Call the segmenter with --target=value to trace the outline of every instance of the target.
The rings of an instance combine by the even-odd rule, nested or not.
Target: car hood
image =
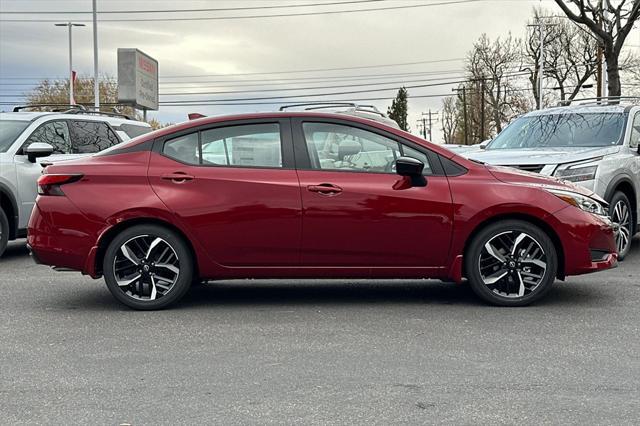
[[[587,160],[593,158],[617,153],[621,148],[618,146],[611,146],[607,147],[563,147],[551,148],[547,147],[527,149],[491,149],[479,151],[462,152],[459,154],[471,159],[489,164],[513,166],[518,165],[552,165],[563,164]]]
[[[486,167],[495,178],[502,182],[510,184],[530,186],[553,189],[557,189],[574,192],[597,200],[605,205],[607,204],[603,199],[593,192],[583,187],[557,178],[546,176],[536,173],[522,171],[508,167],[493,166],[487,165]]]

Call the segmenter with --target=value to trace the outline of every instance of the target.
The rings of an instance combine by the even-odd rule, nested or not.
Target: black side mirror
[[[421,161],[411,157],[400,157],[395,161],[396,169],[396,173],[401,176],[409,177],[411,180],[411,186],[422,187],[426,186],[426,180],[422,173],[424,168],[424,164]]]
[[[38,142],[34,142],[27,146],[24,152],[27,156],[28,160],[34,164],[37,158],[50,156],[54,150],[53,146],[47,143]]]

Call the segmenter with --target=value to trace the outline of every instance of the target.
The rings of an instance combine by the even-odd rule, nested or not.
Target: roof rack
[[[584,98],[568,100],[563,100],[558,102],[557,106],[569,106],[573,103],[577,103],[579,105],[613,105],[620,104],[621,101],[628,101],[640,103],[640,97],[636,96],[611,96],[607,97],[598,97]]]
[[[343,108],[351,108],[353,112],[367,112],[386,117],[384,113],[380,112],[374,105],[361,105],[351,102],[314,102],[312,103],[305,103],[285,105],[280,107],[280,112],[290,108],[294,108],[307,107],[303,110],[309,111],[322,109]]]
[[[21,110],[35,108],[42,108],[46,107],[53,108],[49,111],[66,114],[75,114],[98,115],[123,118],[129,120],[135,120],[131,116],[118,112],[114,107],[112,112],[88,110],[85,106],[78,104],[63,104],[48,103],[44,104],[36,104],[19,106],[13,107],[13,112],[20,112]]]
[[[87,111],[84,106],[77,104],[48,103],[44,103],[42,104],[33,104],[29,105],[17,106],[13,108],[13,112],[19,112],[24,109],[38,108],[47,107],[66,107],[63,109],[55,109],[51,112],[65,112],[71,110]]]

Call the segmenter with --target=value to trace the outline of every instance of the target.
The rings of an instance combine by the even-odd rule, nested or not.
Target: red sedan
[[[615,267],[617,257],[613,226],[606,217],[606,203],[596,195],[562,181],[468,161],[443,148],[381,123],[348,115],[288,112],[202,118],[151,133],[88,158],[49,166],[39,181],[39,196],[29,224],[28,243],[37,262],[78,271],[96,278],[103,276],[114,298],[135,309],[159,309],[180,300],[194,281],[251,278],[434,278],[459,282],[466,278],[477,295],[489,303],[506,306],[522,306],[544,297],[556,279]]]

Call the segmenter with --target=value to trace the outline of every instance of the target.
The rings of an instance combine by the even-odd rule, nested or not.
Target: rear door
[[[189,228],[214,261],[225,266],[298,266],[301,231],[301,204],[299,183],[294,166],[290,123],[288,119],[241,121],[214,125],[173,135],[156,141],[149,168],[150,182],[160,198],[185,226]]]
[[[303,205],[303,234],[301,252],[302,266],[363,267],[440,267],[444,265],[448,254],[452,228],[453,207],[447,178],[439,172],[428,151],[373,128],[348,122],[307,119],[293,119],[294,131]],[[401,156],[415,157],[425,163],[426,187],[407,187],[395,172],[395,160]]]

